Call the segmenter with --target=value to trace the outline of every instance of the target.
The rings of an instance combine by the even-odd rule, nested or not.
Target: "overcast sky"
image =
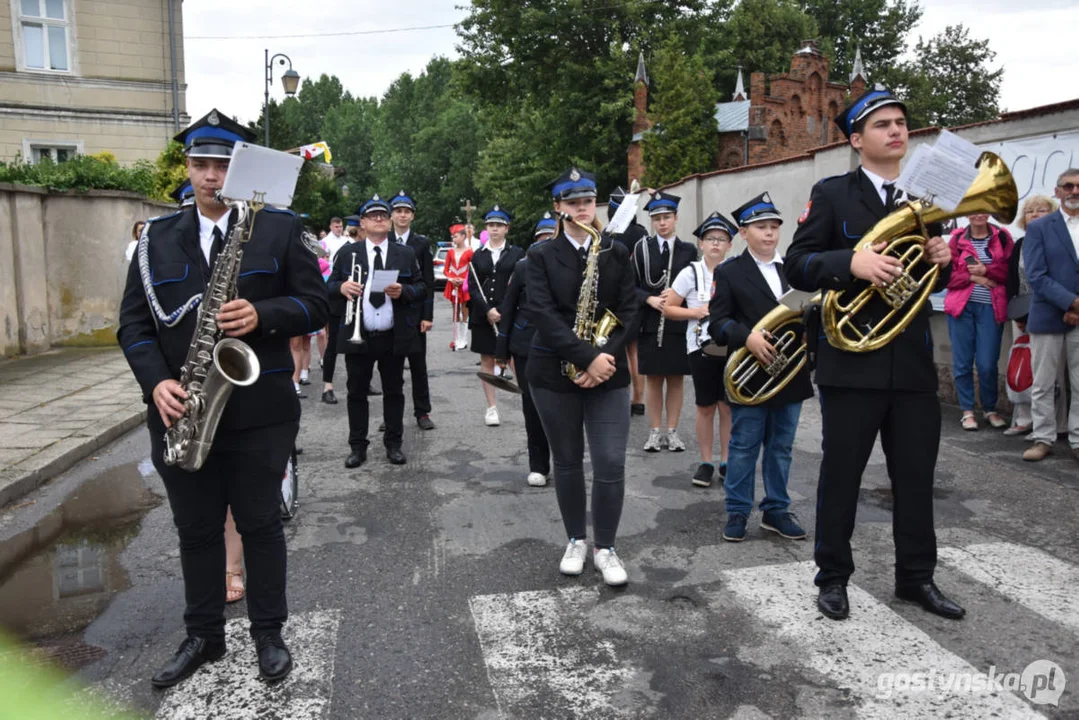
[[[391,3],[362,0],[316,0],[303,3],[274,0],[250,0],[240,3],[187,0],[183,2],[188,113],[196,119],[215,107],[244,121],[257,119],[264,99],[264,50],[287,54],[301,77],[317,79],[322,73],[336,75],[354,96],[381,96],[395,78],[405,71],[418,75],[433,55],[456,57],[454,24],[467,14],[454,6],[464,0],[397,0]],[[912,38],[934,35],[949,24],[965,23],[975,38],[989,38],[996,55],[994,67],[1004,66],[1000,107],[1016,110],[1077,98],[1075,29],[1079,23],[1079,0],[1041,0],[1028,4],[1013,0],[922,0],[924,15]],[[275,64],[271,97],[281,100],[284,96],[279,78],[285,68]]]

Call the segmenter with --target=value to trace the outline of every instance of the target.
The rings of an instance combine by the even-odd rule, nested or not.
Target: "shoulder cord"
[[[641,247],[641,254],[644,267],[643,270],[638,262],[638,273],[642,278],[646,287],[650,290],[654,290],[658,289],[666,283],[668,270],[663,270],[658,280],[653,281],[650,271],[650,259],[647,241],[650,239],[650,235],[638,240],[637,245]],[[670,252],[671,260],[673,264],[674,244],[672,240]],[[635,263],[637,260],[637,256],[635,251],[634,256]]]
[[[199,293],[191,297],[182,305],[171,313],[166,313],[158,301],[153,286],[149,260],[148,245],[149,241],[148,234],[151,222],[147,222],[142,231],[137,248],[137,254],[140,274],[148,302],[155,317],[155,321],[170,328],[175,326],[182,321],[186,314],[198,306],[203,298],[203,293]]]

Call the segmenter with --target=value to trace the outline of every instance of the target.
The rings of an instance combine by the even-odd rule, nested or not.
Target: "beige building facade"
[[[0,162],[10,162],[19,157],[36,163],[46,155],[60,162],[76,154],[113,153],[122,164],[157,157],[173,134],[190,122],[186,113],[181,0],[0,0]]]

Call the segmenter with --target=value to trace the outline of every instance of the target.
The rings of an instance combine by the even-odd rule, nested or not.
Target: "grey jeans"
[[[1055,443],[1057,431],[1056,409],[1055,404],[1066,400],[1063,391],[1059,400],[1054,397],[1059,370],[1062,363],[1066,365],[1071,387],[1071,400],[1068,418],[1068,444],[1074,449],[1079,448],[1079,327],[1066,333],[1031,333],[1031,346],[1033,381],[1031,401],[1031,409],[1033,420],[1033,440],[1051,445]]]

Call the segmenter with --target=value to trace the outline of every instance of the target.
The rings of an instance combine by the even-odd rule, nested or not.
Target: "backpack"
[[[1017,393],[1021,393],[1029,389],[1033,383],[1032,365],[1029,334],[1022,334],[1015,339],[1010,350],[1007,368],[1007,384],[1009,389]]]

